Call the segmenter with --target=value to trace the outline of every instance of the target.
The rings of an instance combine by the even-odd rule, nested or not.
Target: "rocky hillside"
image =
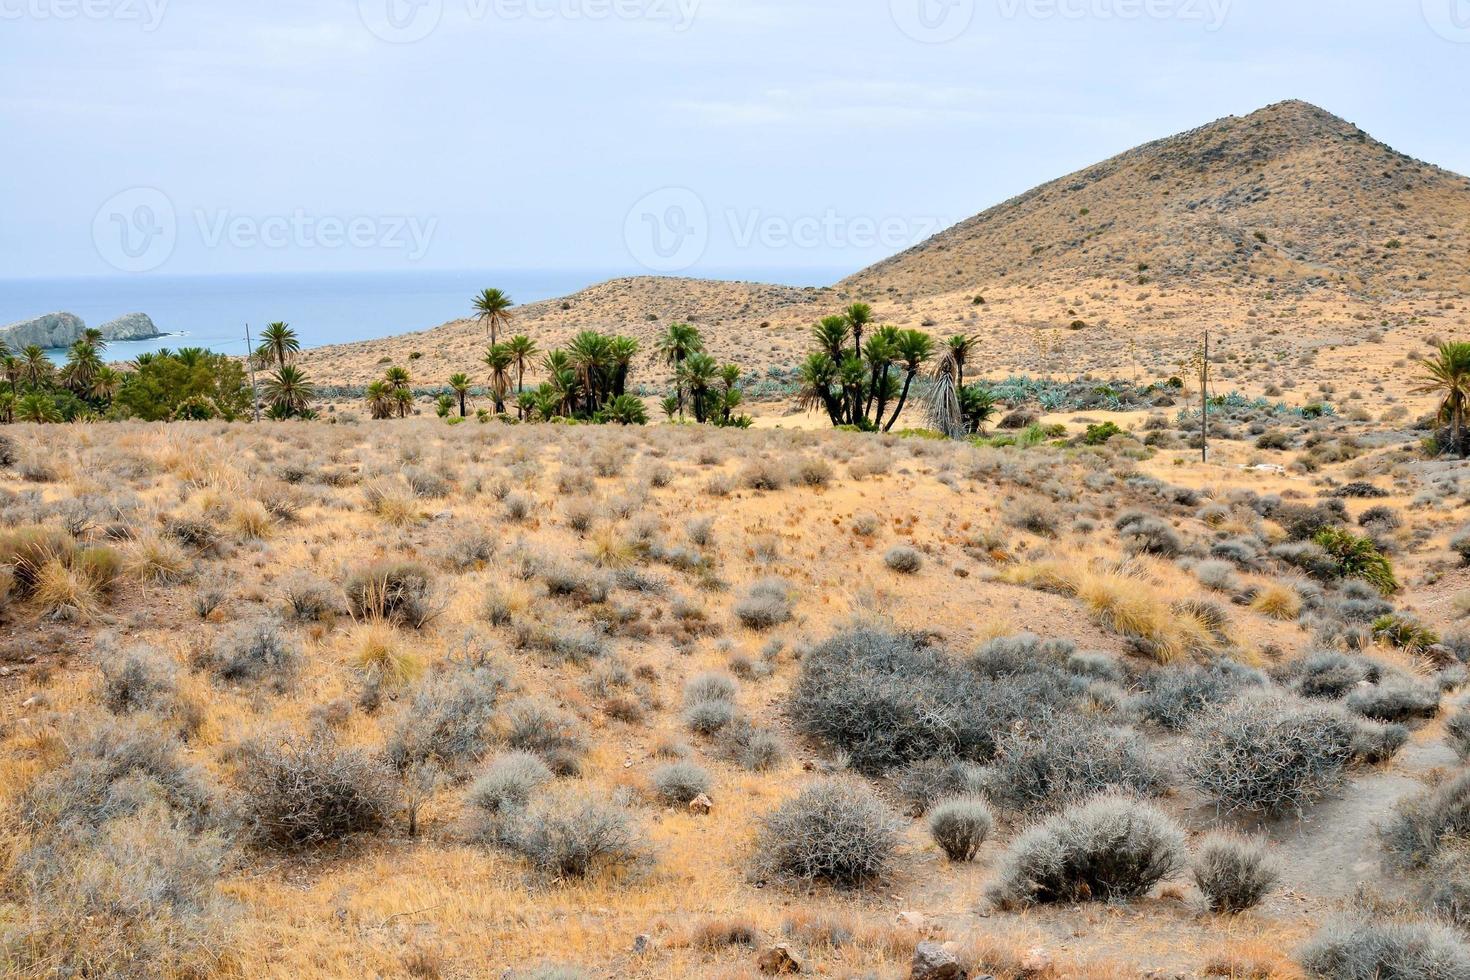
[[[1009,200],[847,280],[843,285],[873,295],[919,296],[1006,284],[1096,279],[1130,282],[1184,283],[1279,280],[1378,292],[1419,288],[1451,289],[1463,284],[1470,262],[1470,180],[1398,153],[1353,125],[1315,106],[1292,100],[1241,117],[1229,117],[1182,134],[1145,145]]]
[[[38,346],[44,349],[60,349],[68,347],[83,337],[87,324],[79,317],[71,313],[57,312],[0,327],[0,340],[15,352],[29,346]],[[145,313],[131,313],[102,325],[99,329],[105,341],[132,341],[153,339],[163,335]]]

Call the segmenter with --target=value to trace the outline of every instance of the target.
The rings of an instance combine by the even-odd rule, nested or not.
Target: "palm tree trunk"
[[[466,393],[462,391],[458,393],[459,397],[459,413],[461,418],[465,418],[467,416],[466,405]]]
[[[886,433],[890,431],[901,414],[906,402],[907,397],[909,393],[911,383],[917,372],[915,371],[909,371],[906,375],[904,384],[900,398],[883,430]]]

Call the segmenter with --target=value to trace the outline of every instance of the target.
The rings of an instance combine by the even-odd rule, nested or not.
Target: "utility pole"
[[[1209,332],[1207,328],[1204,333],[1203,354],[1201,363],[1202,439],[1202,462],[1208,463],[1208,450],[1209,428],[1208,405],[1209,355]]]
[[[256,380],[254,362],[254,348],[248,323],[245,326],[247,346],[246,359],[251,381],[254,418],[255,423],[260,423],[260,405]]]

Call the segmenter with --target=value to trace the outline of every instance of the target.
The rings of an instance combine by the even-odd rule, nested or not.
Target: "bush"
[[[375,831],[388,821],[398,801],[397,787],[388,769],[359,750],[341,748],[323,735],[246,745],[241,768],[241,809],[253,839],[262,846],[282,850],[305,849],[360,833]]]
[[[1470,977],[1470,950],[1450,928],[1436,923],[1409,921],[1365,921],[1345,920],[1331,923],[1321,929],[1299,954],[1300,964],[1312,975],[1329,980],[1463,980]]]
[[[1449,545],[1451,550],[1458,555],[1463,565],[1470,565],[1470,527],[1467,527],[1451,538]]]
[[[96,842],[58,838],[19,856],[16,880],[19,904],[9,906],[0,930],[0,971],[15,977],[103,977],[142,980],[157,977],[203,977],[213,975],[232,954],[234,907],[220,893],[218,883],[226,868],[228,851],[219,834],[189,834],[156,805],[108,822]]]
[[[468,803],[487,816],[504,816],[525,808],[537,790],[552,780],[553,774],[539,757],[531,753],[517,751],[497,757],[472,784],[468,796]]]
[[[1279,878],[1279,870],[1269,858],[1264,843],[1226,834],[1215,834],[1203,839],[1192,863],[1194,879],[1212,912],[1230,914],[1242,912],[1256,906],[1275,885]]]
[[[562,775],[576,775],[580,770],[580,758],[586,747],[581,732],[584,726],[577,718],[547,702],[532,698],[522,698],[509,705],[506,711],[507,723],[505,742],[512,748],[534,753],[543,759],[555,774]]]
[[[895,771],[892,778],[893,791],[908,804],[908,812],[914,816],[920,816],[927,812],[933,804],[942,798],[972,794],[980,791],[983,787],[981,768],[972,763],[952,758],[932,758],[912,762]]]
[[[733,612],[743,625],[752,630],[767,630],[789,621],[792,616],[792,608],[789,584],[778,578],[765,578],[752,585],[747,595],[734,604]]]
[[[914,574],[922,567],[922,557],[918,551],[910,547],[904,546],[896,546],[885,552],[884,559],[885,564],[889,569],[902,574]]]
[[[733,678],[726,674],[714,672],[706,672],[695,676],[685,685],[684,692],[685,703],[690,705],[713,701],[734,702],[739,690],[739,685]]]
[[[1158,517],[1136,512],[1129,512],[1119,518],[1115,526],[1125,547],[1132,551],[1167,557],[1177,556],[1182,550],[1183,546],[1178,536],[1170,525]]]
[[[100,698],[104,707],[114,714],[128,714],[134,711],[149,710],[166,706],[172,699],[176,689],[174,665],[155,651],[147,648],[135,648],[123,654],[110,654],[103,657],[99,665],[102,675]]]
[[[1402,864],[1413,867],[1424,867],[1435,858],[1445,843],[1470,837],[1470,773],[1461,773],[1438,787],[1402,800],[1396,805],[1393,815],[1382,827],[1381,836],[1391,855]]]
[[[1404,678],[1390,678],[1374,686],[1353,691],[1346,700],[1347,707],[1356,713],[1375,720],[1387,722],[1400,722],[1415,718],[1431,718],[1439,712],[1441,693],[1431,686],[1418,684]]]
[[[713,700],[695,702],[687,707],[684,714],[685,725],[695,734],[709,736],[716,734],[734,723],[740,715],[736,706],[728,701]]]
[[[1355,761],[1367,764],[1377,764],[1391,760],[1408,741],[1410,737],[1409,729],[1399,724],[1388,724],[1364,720],[1355,726],[1352,744],[1353,757]]]
[[[1192,729],[1193,740],[1184,768],[1195,786],[1225,812],[1241,811],[1277,815],[1289,812],[1301,813],[1305,807],[1338,787],[1354,751],[1354,725],[1340,713],[1283,698],[1263,695],[1236,701],[1201,719]]]
[[[150,727],[135,726],[108,719],[87,723],[84,731],[66,741],[67,754],[64,762],[40,776],[20,798],[18,808],[21,824],[32,830],[45,830],[48,836],[83,835],[116,818],[131,815],[153,805],[164,805],[176,819],[198,830],[212,822],[217,806],[202,771],[181,761],[177,740]]]
[[[1025,832],[1012,845],[1003,860],[998,879],[989,894],[1000,906],[1008,908],[1055,902],[1108,901],[1141,897],[1157,884],[1178,874],[1186,864],[1185,835],[1169,818],[1150,805],[1116,796],[1105,796],[1064,811]]]
[[[1266,679],[1258,672],[1226,660],[1207,666],[1184,666],[1155,670],[1144,678],[1145,691],[1139,704],[1145,717],[1172,731],[1180,731],[1188,727],[1197,716],[1210,709],[1232,701],[1246,691],[1264,685]]]
[[[350,613],[356,619],[379,619],[417,629],[427,624],[439,612],[431,603],[431,575],[425,567],[416,563],[401,561],[379,561],[349,576],[344,586]]]
[[[339,602],[331,587],[324,581],[303,575],[291,579],[284,588],[285,618],[295,622],[321,622],[329,620],[339,612]]]
[[[276,690],[283,690],[294,681],[302,666],[303,658],[299,648],[276,620],[264,619],[240,625],[218,637],[202,658],[202,665],[211,670],[220,680],[228,682],[269,682]]]
[[[708,792],[711,784],[709,773],[703,768],[693,763],[685,761],[678,761],[659,766],[652,772],[651,781],[659,797],[666,802],[676,804],[686,804],[697,797]]]
[[[1395,614],[1385,614],[1373,620],[1372,629],[1374,637],[1395,647],[1417,653],[1422,653],[1439,641],[1438,635],[1432,630],[1411,617]]]
[[[608,871],[635,866],[646,857],[646,848],[642,835],[628,814],[622,807],[569,791],[540,799],[512,821],[501,841],[505,846],[524,857],[539,871],[566,878],[584,878]]]
[[[899,821],[882,801],[863,781],[836,778],[815,782],[764,818],[757,843],[758,864],[764,873],[790,880],[827,883],[842,888],[859,888],[880,881],[889,870],[899,838]]]
[[[1324,651],[1310,655],[1301,663],[1296,684],[1297,691],[1305,697],[1331,700],[1342,698],[1357,688],[1369,676],[1369,669],[1361,660],[1332,651]]]
[[[960,797],[946,800],[937,805],[930,814],[928,824],[931,836],[950,861],[959,863],[972,861],[993,827],[993,818],[987,804],[979,797]]]
[[[1158,795],[1169,786],[1168,775],[1146,742],[1131,730],[1105,727],[1094,723],[1040,719],[1035,729],[1009,734],[1000,741],[995,760],[986,773],[986,795],[999,806],[1028,817],[1038,817],[1113,789],[1129,796]]]
[[[1462,707],[1446,720],[1445,727],[1445,741],[1456,753],[1462,762],[1470,759],[1470,707]]]
[[[1398,584],[1390,562],[1379,551],[1370,539],[1357,536],[1339,528],[1329,527],[1317,531],[1312,537],[1312,541],[1321,548],[1335,565],[1337,575],[1343,578],[1360,579],[1372,585],[1386,596],[1398,590]]]
[[[508,682],[503,674],[488,668],[441,673],[420,686],[404,709],[386,743],[385,754],[390,765],[401,773],[421,764],[432,763],[452,773],[478,760],[487,749],[492,738],[490,727],[496,713],[496,705]]]

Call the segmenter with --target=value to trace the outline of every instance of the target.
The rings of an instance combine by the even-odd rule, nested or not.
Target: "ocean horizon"
[[[55,312],[73,313],[95,327],[128,313],[145,312],[165,336],[151,340],[109,344],[108,359],[124,362],[146,352],[192,345],[234,355],[246,353],[246,324],[255,338],[267,323],[284,320],[295,329],[304,348],[375,339],[425,330],[470,315],[473,296],[486,287],[503,288],[518,306],[571,294],[604,280],[641,273],[625,269],[551,269],[547,270],[276,273],[266,274],[67,278],[0,280],[0,325],[8,325]],[[852,269],[752,269],[699,270],[698,277],[800,286],[829,286]],[[59,362],[65,351],[48,352]]]

